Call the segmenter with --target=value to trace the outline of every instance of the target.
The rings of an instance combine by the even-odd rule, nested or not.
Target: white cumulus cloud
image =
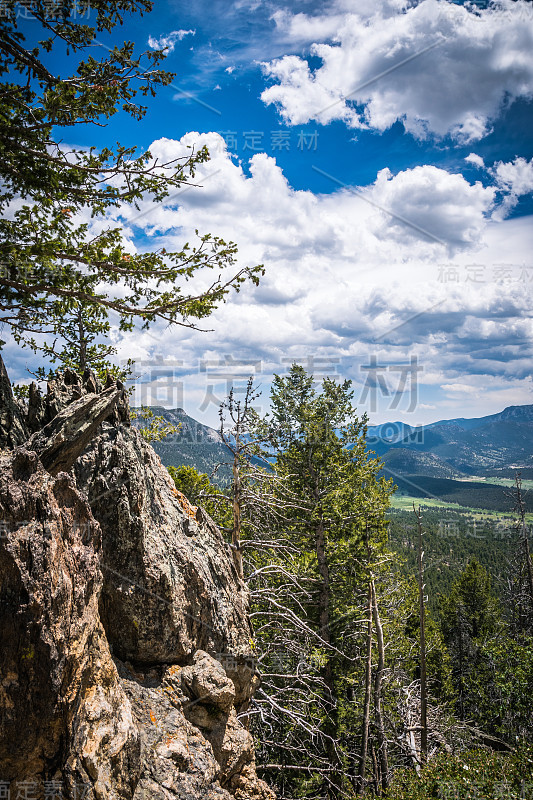
[[[383,221],[388,231],[383,230],[384,235],[392,235],[403,241],[422,238],[443,244],[451,251],[478,242],[485,227],[485,216],[493,204],[495,193],[494,188],[484,187],[480,182],[470,185],[461,174],[451,174],[434,166],[422,165],[401,172],[393,177],[388,169],[381,170],[369,193],[373,201],[385,209]]]
[[[263,72],[275,82],[262,93],[263,102],[277,106],[286,123],[297,125],[313,120],[323,124],[342,119],[349,127],[385,130],[400,119],[407,130],[420,139],[432,134],[440,138],[448,134],[463,142],[473,142],[486,135],[504,100],[533,96],[533,6],[524,0],[507,0],[485,9],[476,9],[440,0],[423,0],[413,5],[400,2],[379,2],[362,11],[360,3],[337,1],[328,15],[317,17],[280,11],[274,17],[283,35],[294,40],[295,47],[312,33],[315,37],[309,51],[322,64],[313,70],[306,59],[296,55],[289,55],[263,64]],[[329,24],[315,24],[326,16]]]
[[[521,157],[517,157],[511,162],[497,162],[490,171],[498,186],[505,194],[503,202],[497,210],[495,215],[497,219],[503,218],[517,204],[520,197],[528,194],[533,193],[533,159],[529,161]]]
[[[489,218],[497,188],[471,184],[463,176],[427,164],[393,174],[383,170],[370,185],[321,194],[293,189],[274,159],[261,152],[252,157],[248,172],[230,156],[220,135],[190,133],[178,140],[160,139],[149,146],[152,154],[163,161],[188,155],[191,146],[208,145],[212,160],[198,167],[195,184],[163,202],[142,207],[140,216],[128,206],[117,216],[129,240],[169,250],[180,250],[185,240],[194,241],[196,229],[238,242],[240,266],[264,263],[267,272],[258,288],[245,287],[206,322],[215,334],[158,329],[125,336],[120,351],[124,358],[133,354],[141,363],[182,363],[190,366],[186,384],[196,408],[186,405],[194,417],[205,407],[201,397],[207,379],[198,364],[225,354],[262,363],[261,381],[268,386],[268,375],[284,369],[291,360],[312,356],[338,363],[340,373],[353,378],[360,393],[371,353],[386,363],[408,363],[413,355],[421,366],[420,385],[426,388],[420,399],[436,404],[430,389],[444,383],[488,387],[502,398],[513,393],[527,403],[530,366],[525,343],[533,341],[533,326],[529,317],[533,268],[528,272],[533,241],[533,227],[529,218],[496,222]],[[489,389],[480,393],[484,403],[491,403]],[[216,407],[209,410],[216,423]]]
[[[479,168],[484,168],[484,161],[482,157],[475,153],[471,153],[465,157],[465,162],[470,163]]]
[[[149,36],[148,41],[149,46],[153,49],[158,50],[166,49],[169,54],[173,52],[177,42],[182,41],[185,36],[191,35],[195,35],[195,30],[186,30],[180,29],[161,36],[157,38]]]
[[[507,191],[518,197],[533,192],[533,159],[529,161],[522,157],[518,157],[512,162],[498,162],[493,169],[498,185]]]

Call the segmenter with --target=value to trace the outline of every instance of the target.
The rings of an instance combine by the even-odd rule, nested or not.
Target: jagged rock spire
[[[23,414],[14,397],[8,375],[3,361],[0,355],[0,449],[12,449],[24,443],[28,437],[28,431]]]

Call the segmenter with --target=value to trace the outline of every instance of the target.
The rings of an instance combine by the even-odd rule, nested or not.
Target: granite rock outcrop
[[[25,409],[12,397],[9,381],[1,363],[0,422],[1,443],[0,466],[0,781],[9,782],[15,797],[19,787],[32,784],[34,796],[94,800],[232,800],[274,800],[274,793],[256,776],[253,738],[239,720],[258,683],[252,652],[247,589],[236,573],[231,553],[220,531],[202,509],[196,509],[179,493],[150,445],[130,426],[124,387],[109,380],[104,388],[90,372],[80,378],[70,370],[53,378],[44,397],[33,384]]]

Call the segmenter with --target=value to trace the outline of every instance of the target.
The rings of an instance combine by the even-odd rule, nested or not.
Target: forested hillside
[[[393,478],[398,488],[398,492],[417,498],[439,499],[445,503],[453,503],[466,507],[472,507],[505,512],[509,510],[509,501],[501,484],[491,483],[489,478],[487,482],[463,480],[456,480],[445,478],[429,477],[424,474],[417,474],[406,476],[393,472],[385,467],[383,471],[386,476]],[[533,491],[524,489],[524,500],[528,511],[533,511]]]
[[[166,409],[159,406],[151,406],[149,410],[151,417],[144,417],[142,409],[133,409],[136,416],[133,422],[133,426],[141,430],[150,426],[156,417],[160,426],[171,426],[171,432],[152,441],[152,445],[166,466],[192,466],[199,472],[210,474],[216,469],[215,481],[220,485],[228,484],[230,472],[229,466],[232,455],[222,440],[220,433],[188,416],[183,409]]]

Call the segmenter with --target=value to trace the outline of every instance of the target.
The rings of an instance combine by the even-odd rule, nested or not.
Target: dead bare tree
[[[422,539],[423,535],[422,518],[420,506],[416,509],[413,501],[413,510],[417,520],[418,542],[418,570],[419,604],[420,644],[420,721],[421,733],[420,760],[423,765],[427,760],[428,743],[427,728],[427,686],[426,663],[425,621],[424,568],[424,553],[422,547]]]
[[[385,648],[383,630],[376,593],[375,585],[373,580],[371,580],[371,591],[373,618],[376,631],[376,638],[378,654],[378,663],[376,669],[374,688],[374,709],[376,724],[376,736],[379,749],[379,760],[381,787],[385,791],[389,784],[389,770],[387,741],[382,711],[382,686],[385,663]]]
[[[249,435],[254,418],[253,404],[260,394],[254,390],[252,377],[247,384],[245,395],[242,401],[236,399],[233,386],[226,401],[222,403],[219,410],[220,424],[220,433],[224,442],[233,455],[232,466],[232,504],[233,516],[232,539],[231,543],[234,561],[239,576],[243,578],[242,535],[242,522],[243,506],[249,498],[246,498],[242,479],[242,470],[245,465],[250,478],[251,457],[258,449],[259,442]],[[227,424],[226,413],[229,417],[229,425]]]
[[[527,585],[529,597],[530,610],[533,616],[533,570],[529,544],[528,527],[526,521],[526,506],[522,491],[522,482],[520,472],[515,477],[516,499],[515,509],[519,515],[520,541],[523,551],[523,555],[527,577]]]
[[[363,716],[361,727],[361,739],[358,770],[357,774],[356,789],[357,793],[362,793],[364,788],[369,732],[371,691],[372,671],[372,631],[373,609],[372,601],[373,597],[372,580],[369,579],[368,587],[367,612],[366,642],[365,665],[365,692]]]
[[[513,623],[516,629],[521,632],[531,632],[533,628],[533,569],[529,541],[529,530],[526,514],[526,505],[520,471],[515,476],[515,486],[513,492],[506,492],[506,496],[513,500],[516,517],[515,527],[517,538],[515,542],[515,553],[511,560],[507,587],[508,601],[514,613]]]

